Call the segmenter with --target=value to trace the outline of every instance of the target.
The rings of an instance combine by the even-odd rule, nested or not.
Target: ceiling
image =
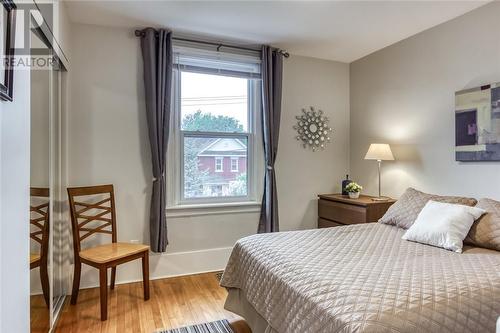
[[[265,43],[285,49],[293,54],[346,62],[351,62],[389,45],[456,17],[483,5],[489,1],[318,1],[127,1],[66,1],[71,22],[133,28],[149,26],[171,28],[175,34],[196,35],[220,41],[259,44]]]

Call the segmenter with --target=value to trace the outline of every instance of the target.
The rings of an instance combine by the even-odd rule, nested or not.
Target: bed
[[[500,252],[476,247],[464,247],[464,252],[460,254],[427,245],[401,240],[404,230],[397,227],[378,223],[366,224],[311,230],[254,235],[239,240],[233,250],[220,284],[230,290],[225,307],[245,318],[254,333],[363,332],[494,332],[496,321],[500,314]]]

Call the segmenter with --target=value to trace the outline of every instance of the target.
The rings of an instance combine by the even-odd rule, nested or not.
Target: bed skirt
[[[253,333],[279,333],[271,327],[266,321],[254,308],[248,301],[240,289],[232,288],[228,288],[228,295],[225,302],[224,308],[244,318],[247,323],[251,329]]]

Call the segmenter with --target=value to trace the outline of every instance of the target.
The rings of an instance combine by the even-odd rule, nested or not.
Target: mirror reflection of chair
[[[111,267],[111,276],[110,289],[114,289],[116,274],[116,266],[137,259],[142,259],[144,300],[149,300],[149,246],[140,244],[122,243],[117,243],[116,217],[113,185],[103,185],[98,186],[67,188],[71,214],[73,237],[74,259],[74,272],[71,304],[76,304],[79,290],[81,270],[81,263],[83,263],[99,269],[101,320],[107,320],[107,269]],[[91,236],[99,233],[111,235],[112,243],[92,247],[81,250],[81,242]],[[86,201],[74,201],[78,197],[98,197],[97,201],[90,203]]]
[[[49,302],[50,292],[48,273],[48,257],[49,235],[49,188],[38,188],[32,187],[30,190],[31,203],[30,204],[30,238],[39,244],[40,249],[38,253],[30,253],[30,270],[39,267],[40,274],[40,278],[43,294],[47,307],[49,307],[50,301]]]

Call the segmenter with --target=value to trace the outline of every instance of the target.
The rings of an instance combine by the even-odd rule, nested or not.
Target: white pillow
[[[402,238],[408,240],[439,247],[460,253],[462,252],[463,242],[475,220],[476,220],[487,211],[479,208],[462,205],[438,202],[430,200],[424,207],[419,214],[413,225],[406,231]]]

